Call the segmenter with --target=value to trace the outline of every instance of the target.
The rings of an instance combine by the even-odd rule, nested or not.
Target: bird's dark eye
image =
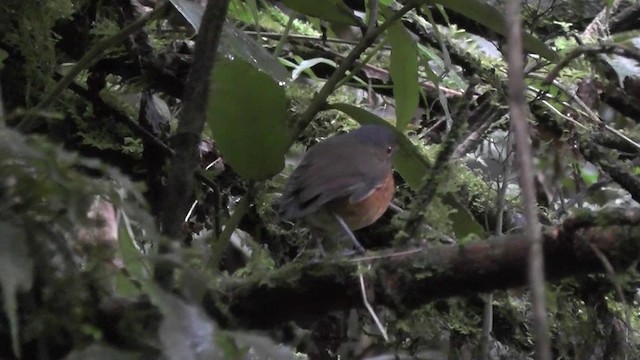
[[[393,151],[393,147],[392,146],[388,146],[386,150],[386,152],[388,155],[392,154]]]

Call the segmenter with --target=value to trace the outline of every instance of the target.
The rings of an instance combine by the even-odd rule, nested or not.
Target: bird
[[[349,132],[333,136],[312,146],[289,178],[279,203],[280,217],[284,220],[302,219],[315,234],[319,232],[325,235],[335,235],[346,234],[351,240],[356,250],[362,253],[365,249],[356,238],[352,231],[367,227],[379,219],[387,209],[393,198],[395,187],[393,175],[392,158],[398,147],[396,133],[390,126],[378,125],[365,125]],[[324,253],[321,241],[318,241],[319,250]]]

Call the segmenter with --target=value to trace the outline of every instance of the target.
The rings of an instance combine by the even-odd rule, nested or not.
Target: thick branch
[[[184,111],[173,141],[173,149],[175,153],[168,171],[168,182],[165,200],[162,210],[162,220],[163,232],[175,240],[181,233],[182,220],[187,211],[194,187],[194,175],[197,165],[198,146],[204,126],[206,115],[206,106],[209,95],[210,79],[212,72],[216,53],[229,2],[228,0],[208,2],[203,16],[202,23],[196,44],[193,63],[187,80]],[[169,287],[172,274],[169,266],[161,262],[157,263],[155,275],[157,280],[163,287]],[[160,252],[166,251],[166,246],[160,246]]]
[[[173,148],[175,152],[169,172],[166,201],[163,210],[163,229],[169,236],[176,237],[180,235],[180,227],[192,193],[197,160],[197,149],[204,126],[206,115],[206,103],[208,99],[210,80],[218,44],[220,39],[229,1],[225,0],[208,3],[203,16],[202,24],[196,45],[193,63],[187,80],[184,111],[173,141]]]
[[[610,175],[612,179],[624,189],[629,192],[633,199],[640,202],[640,180],[633,170],[632,167],[614,158],[608,154],[598,146],[586,139],[580,142],[580,150],[587,160],[597,165],[605,172]]]
[[[375,292],[374,305],[384,305],[400,312],[412,310],[436,299],[454,296],[463,296],[526,285],[527,281],[528,236],[520,234],[487,241],[480,241],[466,246],[442,247],[415,250],[389,257],[366,260],[374,266],[365,276],[365,281]],[[354,260],[331,263],[291,264],[269,274],[262,273],[255,278],[227,285],[223,292],[229,304],[229,311],[243,327],[267,328],[282,322],[322,316],[329,311],[362,306],[361,295],[358,290],[356,273],[359,266]],[[594,246],[604,254],[617,270],[624,269],[640,257],[640,210],[614,210],[605,212],[580,216],[568,220],[561,226],[547,229],[543,235],[546,275],[550,280],[605,271],[604,267],[590,246]],[[219,306],[208,300],[204,305],[212,314]],[[212,294],[212,298],[220,299],[220,294]]]

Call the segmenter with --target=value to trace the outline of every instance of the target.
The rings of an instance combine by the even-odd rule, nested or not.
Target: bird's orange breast
[[[380,218],[387,209],[393,197],[395,189],[393,175],[390,171],[383,183],[376,187],[370,195],[361,201],[354,203],[350,203],[348,198],[335,199],[326,205],[327,209],[343,218],[343,219],[351,230],[357,230],[363,228],[372,224]]]

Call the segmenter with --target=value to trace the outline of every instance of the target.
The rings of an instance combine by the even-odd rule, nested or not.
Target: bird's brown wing
[[[370,147],[362,145],[347,147],[328,140],[313,147],[299,166],[292,174],[280,204],[281,213],[284,219],[300,218],[316,211],[322,206],[332,200],[348,196],[350,202],[355,203],[365,198],[378,186],[383,182],[391,167],[390,160],[383,155],[385,154]]]

